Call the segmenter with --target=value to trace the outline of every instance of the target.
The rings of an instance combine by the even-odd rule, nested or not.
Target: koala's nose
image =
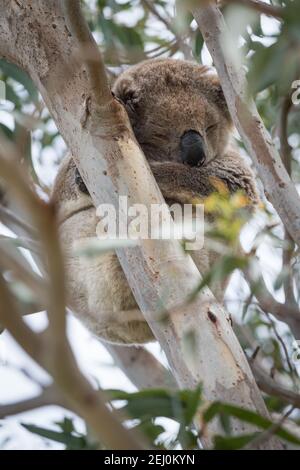
[[[182,162],[191,166],[200,166],[204,163],[205,159],[205,155],[203,138],[201,136],[198,132],[193,130],[189,130],[182,135],[180,142],[180,149]]]

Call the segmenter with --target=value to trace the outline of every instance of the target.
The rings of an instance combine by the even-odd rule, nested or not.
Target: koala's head
[[[148,160],[171,161],[181,162],[194,166],[200,166],[216,157],[224,154],[229,138],[232,124],[225,100],[218,78],[210,73],[207,68],[185,61],[170,59],[145,61],[127,70],[119,76],[114,85],[113,90],[115,94],[124,104],[128,114],[136,137]]]

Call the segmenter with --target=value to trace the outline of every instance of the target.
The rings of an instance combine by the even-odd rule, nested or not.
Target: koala
[[[143,62],[128,69],[118,77],[112,88],[113,93],[123,104],[128,114],[136,138],[143,151],[165,199],[169,205],[174,202],[184,204],[196,197],[205,197],[215,191],[212,180],[217,178],[223,182],[231,193],[241,189],[247,194],[250,206],[254,206],[258,200],[257,191],[253,174],[239,154],[229,145],[233,127],[218,78],[207,68],[190,62],[171,59],[157,59]],[[102,340],[118,344],[139,344],[154,340],[153,334],[138,307],[115,253],[111,252],[88,259],[74,255],[73,242],[95,236],[97,221],[96,212],[88,192],[71,156],[67,156],[62,163],[54,185],[52,197],[57,209],[67,274],[69,302],[75,312],[90,330]],[[190,253],[202,274],[210,268],[218,257],[204,245],[203,249]],[[224,286],[219,286],[214,290],[218,299],[222,300]]]

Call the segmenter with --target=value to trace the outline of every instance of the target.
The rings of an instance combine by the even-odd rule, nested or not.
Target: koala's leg
[[[101,256],[90,259],[70,256],[66,258],[66,265],[68,276],[68,289],[71,306],[85,326],[98,337],[108,342],[120,344],[133,344],[144,343],[153,340],[153,335],[135,301],[122,270],[114,253],[108,253]]]
[[[117,258],[113,252],[89,258],[76,254],[76,246],[96,236],[99,223],[96,212],[83,181],[70,155],[64,161],[59,172],[53,189],[52,200],[55,204],[57,209],[57,215],[60,227],[60,235],[64,256],[66,272],[68,303],[74,312],[90,331],[103,340],[120,344],[137,344],[154,340],[152,332],[140,311],[136,303]]]

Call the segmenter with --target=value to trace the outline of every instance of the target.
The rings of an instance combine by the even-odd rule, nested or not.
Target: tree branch
[[[294,409],[292,406],[283,416],[282,415],[278,421],[278,422],[273,423],[270,427],[261,433],[255,438],[254,438],[252,442],[245,447],[245,449],[254,450],[265,442],[269,440],[282,426],[293,411]]]
[[[300,394],[296,393],[282,385],[274,380],[257,364],[255,360],[253,361],[250,360],[250,364],[258,385],[260,389],[269,395],[278,397],[287,403],[292,405],[295,407],[300,408]]]
[[[55,220],[54,208],[49,205],[42,203],[35,194],[30,189],[28,182],[23,177],[22,173],[16,163],[21,160],[16,147],[10,143],[7,139],[2,135],[0,157],[1,165],[0,174],[8,184],[10,190],[26,212],[30,214],[33,222],[41,236],[41,244],[43,248],[44,257],[44,261],[47,266],[50,280],[48,286],[49,290],[46,299],[47,299],[46,308],[49,314],[49,323],[56,331],[58,337],[65,334],[65,292],[64,269],[62,262],[62,258],[58,235]],[[4,155],[9,156],[11,160],[8,160]],[[30,277],[29,272],[27,277]]]
[[[46,285],[42,282],[42,278],[33,271],[29,263],[25,258],[15,247],[6,244],[6,247],[0,245],[0,270],[9,272],[13,274],[14,278],[20,280],[32,290],[40,303],[42,303],[47,291],[46,290]]]
[[[235,328],[237,332],[248,344],[254,352],[249,359],[249,362],[259,388],[268,395],[275,396],[292,405],[298,408],[300,407],[300,394],[292,390],[288,386],[281,383],[270,376],[262,365],[263,357],[260,357],[260,346],[254,337],[249,327],[245,326],[246,325],[235,324]],[[283,373],[279,380],[282,382],[284,378]],[[298,382],[299,384],[299,377]]]
[[[111,99],[111,94],[109,90],[108,81],[105,67],[101,59],[99,50],[85,21],[82,21],[82,15],[81,11],[80,0],[62,0],[63,11],[67,26],[70,30],[71,34],[76,38],[78,47],[78,54],[79,64],[84,63],[88,76],[91,89],[96,99],[103,104],[108,103]]]
[[[244,274],[245,278],[248,283],[252,293],[256,297],[261,308],[265,312],[270,313],[275,316],[278,320],[288,324],[295,338],[300,337],[300,312],[298,308],[291,305],[283,304],[277,301],[276,300],[269,291],[262,275],[259,274],[259,267],[253,270],[253,263],[248,268],[244,270]],[[257,260],[255,260],[258,265]]]
[[[12,231],[14,231],[14,228],[20,228],[26,232],[27,236],[35,238],[36,234],[31,226],[25,222],[20,218],[13,212],[11,210],[0,203],[0,219],[3,224],[9,226]]]
[[[29,411],[34,410],[40,407],[55,405],[67,408],[69,407],[63,398],[58,392],[56,386],[52,385],[43,389],[40,395],[34,397],[29,399],[23,400],[19,402],[12,403],[5,405],[0,405],[0,420],[6,418],[6,417],[15,415]]]
[[[259,175],[263,183],[269,199],[274,206],[293,240],[300,246],[300,198],[293,183],[283,165],[279,154],[259,115],[254,101],[247,96],[247,86],[244,68],[238,68],[231,57],[226,51],[231,46],[233,50],[237,47],[232,41],[223,17],[218,8],[212,4],[206,7],[193,9],[193,14],[197,22],[216,67],[231,116],[257,169]],[[226,44],[226,50],[223,45]]]
[[[164,16],[160,14],[155,4],[150,0],[141,0],[141,2],[157,19],[163,23],[166,27],[174,36],[178,45],[184,56],[185,60],[193,60],[193,55],[191,47],[185,42],[183,38],[176,30],[172,24],[172,22]]]
[[[285,274],[283,285],[285,297],[285,303],[287,307],[291,306],[299,311],[299,307],[295,297],[293,278],[293,269],[291,264],[295,247],[295,245],[287,230],[285,228],[284,238],[285,244],[283,248],[282,261],[282,267]],[[288,123],[290,111],[293,105],[290,92],[288,95],[284,97],[281,107],[279,125],[280,150],[281,158],[288,173],[291,177],[292,167],[292,156],[291,147],[288,141]]]
[[[175,389],[177,385],[170,372],[150,353],[145,349],[141,347],[122,347],[103,342],[103,345],[111,355],[116,363],[138,389],[151,388],[170,388]],[[11,200],[6,193],[7,207],[5,208],[9,213],[14,214],[15,217],[6,219],[5,224],[8,228],[21,237],[26,237],[28,233],[36,233],[30,225],[23,219],[26,214],[23,211],[22,218],[16,213],[21,207],[14,207],[14,213],[10,210]],[[21,315],[33,313],[38,311],[45,310],[45,305],[34,304],[18,305],[18,310]],[[33,255],[36,263],[41,271],[45,271],[42,261],[40,253],[35,252]],[[15,224],[16,217],[19,223]],[[72,311],[72,305],[68,306]],[[0,333],[3,331],[0,325]],[[0,204],[0,213],[2,207]]]

